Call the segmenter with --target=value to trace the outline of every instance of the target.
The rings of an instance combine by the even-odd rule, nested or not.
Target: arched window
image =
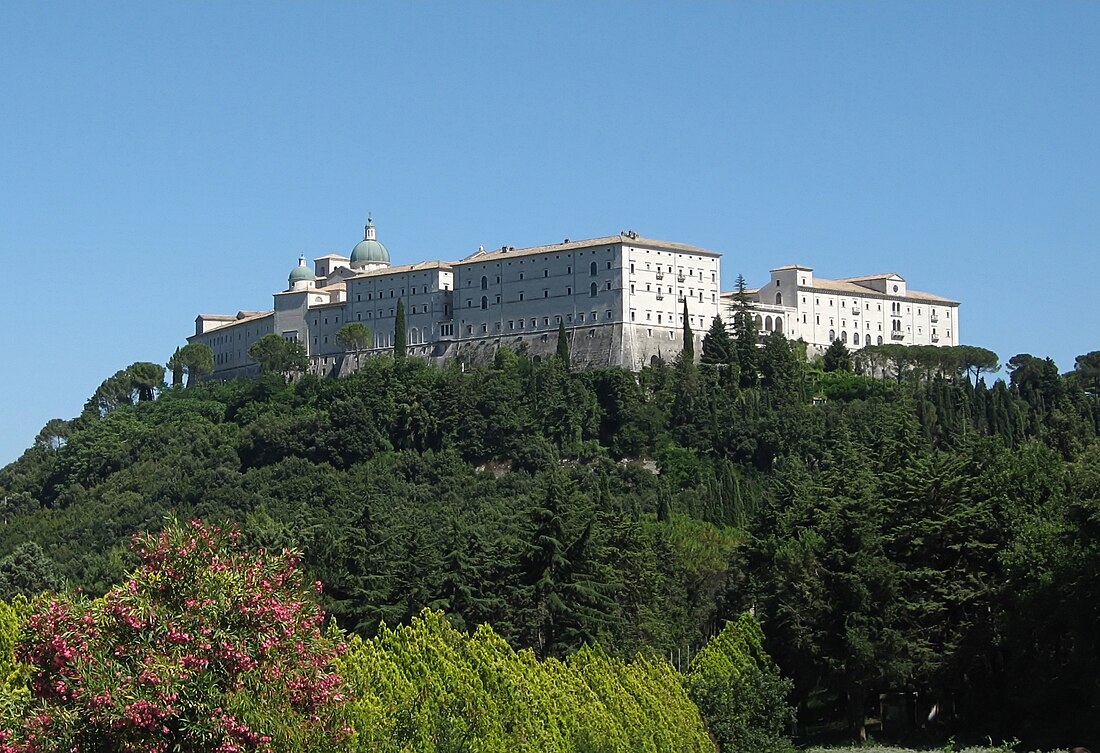
[[[883,339],[881,335],[880,335],[878,336],[877,337],[877,345],[882,345],[883,343]]]
[[[590,276],[596,276],[598,268],[597,264],[594,260],[590,265]]]
[[[835,330],[830,329],[829,332],[829,338],[828,338],[830,343],[834,342],[836,338],[835,335]]]
[[[764,330],[770,332],[772,329],[772,318],[770,315],[765,318]]]
[[[486,308],[487,310],[487,304],[488,300],[486,296],[482,296],[481,299],[481,309],[485,310]]]
[[[852,344],[858,346],[860,342],[860,336],[858,332],[857,332],[853,334]]]
[[[481,281],[481,287],[482,291],[487,289],[488,281],[486,276],[482,276]]]
[[[410,336],[409,338],[410,344],[415,344],[419,343],[418,337],[419,335],[418,328],[412,328],[410,332]]]
[[[596,297],[598,292],[598,288],[597,283],[593,282],[590,286],[590,297]],[[593,263],[593,267],[595,267],[595,263]]]
[[[775,297],[775,304],[778,305],[782,305],[782,293],[780,292],[776,292]]]
[[[755,325],[758,330],[762,328],[763,322],[761,315],[756,315],[754,321]]]
[[[843,344],[847,344],[848,340],[847,334],[846,331],[842,331],[841,334],[841,341]]]
[[[777,317],[775,321],[775,331],[781,333],[784,331],[783,324],[783,318]]]

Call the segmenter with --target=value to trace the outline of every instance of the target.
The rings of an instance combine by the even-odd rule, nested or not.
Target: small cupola
[[[316,277],[314,273],[306,264],[304,255],[299,257],[298,265],[291,271],[289,278],[289,288],[292,290],[298,290],[312,287]]]

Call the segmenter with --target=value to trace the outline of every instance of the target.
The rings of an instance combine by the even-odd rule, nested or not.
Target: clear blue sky
[[[721,250],[725,290],[739,272],[760,285],[771,267],[797,261],[828,277],[897,270],[914,287],[962,300],[962,338],[1008,357],[1020,352],[1053,357],[1064,371],[1100,341],[1100,2],[589,3],[19,2],[0,3],[0,258],[3,264],[0,464],[16,458],[50,417],[73,417],[103,378],[137,360],[164,361],[192,330],[195,314],[267,308],[298,256],[350,251],[370,210],[395,262],[459,258],[482,244],[525,246],[626,230]]]

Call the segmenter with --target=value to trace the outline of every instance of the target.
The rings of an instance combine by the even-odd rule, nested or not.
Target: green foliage
[[[70,595],[36,599],[16,649],[16,657],[33,668],[32,700],[4,731],[13,753],[45,753],[74,750],[155,750],[201,753],[208,751],[336,751],[344,735],[339,711],[343,682],[332,666],[340,646],[321,632],[322,617],[292,553],[272,555],[245,552],[236,545],[238,534],[192,522],[187,528],[171,521],[161,534],[135,537],[134,547],[143,565],[98,601]]]
[[[348,351],[359,351],[368,348],[372,342],[372,334],[369,328],[360,322],[349,322],[339,329],[336,335],[336,341]]]
[[[786,735],[786,728],[793,719],[793,711],[786,699],[792,687],[790,682],[782,678],[777,667],[764,650],[762,631],[752,616],[746,613],[725,625],[721,632],[709,641],[692,660],[685,682],[688,693],[698,706],[722,753],[767,753],[773,751],[794,751]]]
[[[681,316],[683,324],[681,360],[690,363],[694,363],[695,353],[694,337],[691,329],[689,312],[687,298],[685,297]]]
[[[766,648],[794,684],[803,724],[813,720],[810,702],[846,715],[857,737],[879,694],[909,687],[925,698],[951,701],[959,731],[1043,741],[1054,731],[1098,732],[1089,710],[1100,704],[1091,678],[1100,672],[1093,627],[1100,622],[1100,476],[1100,399],[1090,390],[1088,365],[1063,376],[1049,360],[1024,354],[1010,361],[1012,377],[987,385],[981,375],[994,358],[978,349],[871,346],[853,353],[855,372],[809,372],[796,344],[773,332],[760,343],[751,318],[734,318],[733,366],[656,363],[637,374],[613,369],[569,372],[557,358],[541,363],[502,347],[486,368],[434,368],[417,359],[365,358],[355,375],[331,380],[305,376],[287,384],[281,371],[250,380],[199,383],[143,400],[126,369],[103,383],[85,414],[71,421],[51,420],[20,459],[0,471],[0,561],[20,591],[53,587],[57,577],[93,596],[109,591],[135,564],[125,541],[169,514],[237,520],[247,541],[269,548],[301,548],[304,568],[327,583],[323,603],[340,627],[373,636],[381,622],[404,625],[426,607],[442,611],[463,632],[485,622],[512,645],[563,658],[594,642],[611,656],[694,651],[727,620],[752,606],[767,629]]]
[[[354,638],[339,665],[349,684],[351,721],[355,732],[350,750],[377,753],[418,750],[446,753],[474,750],[489,753],[561,753],[708,752],[714,750],[697,711],[668,662],[640,657],[628,663],[586,648],[563,662],[553,658],[538,662],[530,651],[516,652],[486,624],[470,635],[455,630],[439,612],[424,611],[407,626],[382,629],[376,637],[364,643]]]
[[[758,377],[759,363],[757,330],[754,318],[750,310],[746,282],[740,273],[736,280],[736,289],[735,296],[736,308],[734,316],[734,346],[741,388],[755,387]]]
[[[30,668],[16,658],[16,647],[21,630],[29,611],[29,603],[25,598],[18,596],[9,602],[0,601],[0,721],[16,718],[22,713],[30,698]],[[0,736],[0,745],[4,744]]]
[[[407,354],[406,337],[406,314],[403,300],[398,300],[396,311],[394,335],[394,344],[393,351],[395,359],[400,360],[405,358]]]
[[[102,383],[85,405],[85,415],[101,417],[124,405],[132,405],[137,402],[154,400],[164,385],[165,367],[147,362],[137,362],[116,373]]]
[[[563,320],[559,320],[559,326],[557,336],[556,355],[560,362],[568,369],[571,363],[568,337]]]
[[[212,372],[214,367],[213,351],[209,346],[202,343],[190,343],[182,348],[178,348],[170,359],[167,365],[173,374],[173,387],[181,386],[183,374],[187,373],[187,381],[189,385]]]
[[[297,342],[288,340],[278,335],[268,333],[256,341],[249,347],[248,356],[259,365],[261,372],[269,374],[276,374],[285,376],[293,373],[305,371],[308,367],[308,359],[304,346]]]
[[[823,356],[823,367],[825,372],[830,372],[843,371],[848,372],[852,371],[852,361],[851,354],[846,345],[836,338],[826,350]]]
[[[729,365],[733,359],[733,343],[720,316],[716,315],[712,321],[711,325],[703,339],[702,346],[701,363],[711,365],[720,366]]]
[[[30,541],[19,545],[9,554],[0,559],[0,600],[10,602],[17,596],[31,598],[42,592],[56,592],[64,587],[65,581],[56,563],[48,558],[37,543]]]

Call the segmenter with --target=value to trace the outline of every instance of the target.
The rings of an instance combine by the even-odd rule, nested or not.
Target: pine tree
[[[739,274],[736,280],[736,311],[734,317],[734,349],[740,372],[740,383],[742,387],[754,387],[758,378],[759,356],[757,346],[757,335],[755,323],[749,308],[749,300],[744,277]]]
[[[842,371],[850,372],[852,369],[852,360],[850,352],[847,347],[837,338],[824,353],[823,362],[825,372]]]
[[[727,365],[732,361],[733,353],[733,343],[720,315],[716,315],[713,320],[709,329],[702,342],[701,363],[715,365]]]
[[[407,356],[406,337],[406,319],[403,301],[399,300],[397,306],[395,322],[394,339],[394,359],[401,360]]]

